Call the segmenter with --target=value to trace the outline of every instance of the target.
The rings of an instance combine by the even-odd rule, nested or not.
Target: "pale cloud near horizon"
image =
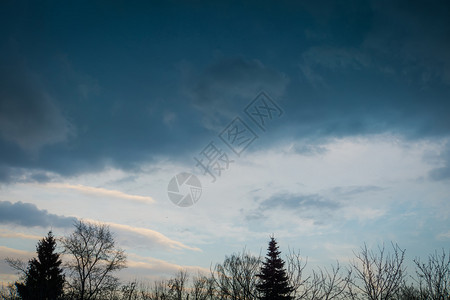
[[[189,272],[189,274],[196,274],[198,273],[207,274],[210,270],[201,266],[183,265],[152,257],[146,257],[131,253],[127,253],[127,267],[125,270],[117,274],[122,278],[126,278],[132,280],[136,279],[136,274],[139,274],[143,277],[139,279],[147,278],[154,279],[175,275],[178,270],[185,270]],[[0,246],[0,264],[1,268],[0,277],[0,284],[12,282],[18,279],[18,276],[16,271],[8,266],[4,259],[7,258],[19,259],[25,262],[36,255],[36,253],[29,251],[20,250],[4,246]],[[64,255],[64,259],[68,259]]]
[[[28,258],[34,255],[35,254],[34,252],[16,249],[0,245],[0,257],[4,257],[21,258]],[[6,256],[5,254],[6,252]]]
[[[26,239],[39,240],[43,238],[40,236],[29,234],[17,232],[13,232],[2,229],[0,229],[0,237],[3,238],[17,238]]]
[[[191,262],[198,258],[202,267],[206,267],[212,262],[218,262],[223,256],[240,250],[246,246],[256,253],[263,247],[269,233],[274,232],[284,246],[299,248],[309,257],[316,252],[306,241],[314,240],[317,247],[328,241],[327,236],[340,235],[356,223],[363,228],[370,226],[380,226],[387,220],[393,221],[392,209],[396,206],[401,206],[402,211],[411,211],[412,207],[420,205],[441,212],[449,209],[436,207],[441,201],[446,189],[444,185],[426,180],[427,172],[441,162],[424,160],[424,154],[439,152],[443,146],[432,141],[421,141],[414,143],[403,141],[391,136],[373,136],[368,138],[352,138],[336,139],[323,144],[327,151],[321,151],[312,155],[292,151],[295,141],[274,145],[267,149],[245,153],[212,185],[207,176],[201,176],[204,194],[196,205],[185,209],[174,206],[167,197],[167,182],[176,172],[186,170],[187,164],[174,164],[169,168],[148,167],[150,171],[137,175],[133,181],[120,181],[131,173],[110,171],[90,177],[81,177],[69,183],[74,186],[80,183],[90,182],[96,186],[110,186],[109,182],[117,182],[115,189],[132,191],[142,195],[150,194],[157,199],[151,210],[123,201],[115,203],[121,207],[111,210],[106,203],[98,204],[101,209],[89,207],[91,202],[97,196],[90,194],[84,200],[87,205],[73,206],[70,200],[81,198],[77,193],[69,193],[64,198],[68,205],[59,207],[58,214],[65,215],[70,210],[74,216],[84,216],[81,212],[88,206],[92,214],[85,221],[106,223],[116,233],[120,245],[126,245],[126,251],[158,257],[149,261],[136,259],[130,256],[132,268],[137,268],[142,276],[146,276],[145,270],[151,270],[151,262],[172,272],[183,265],[185,254],[189,253]],[[263,211],[258,209],[259,205],[274,195],[292,195],[297,196],[318,195],[328,202],[305,202],[294,209],[284,202]],[[342,243],[353,245],[357,239],[374,242],[380,235],[365,236],[353,227],[354,237],[343,237]],[[30,196],[27,200],[42,204],[48,209],[51,203],[60,203],[60,197],[52,201],[44,193],[38,198]],[[329,251],[323,253],[331,258],[346,257],[352,253],[348,247],[335,255]],[[329,203],[338,203],[337,210],[324,210],[311,204]],[[401,240],[402,233],[418,229],[406,227],[396,235]],[[414,224],[416,217],[406,217],[400,221]],[[222,245],[227,244],[227,249],[214,245],[214,239],[220,239]],[[168,261],[174,266],[163,264]],[[23,196],[18,192],[12,195]],[[129,216],[122,214],[126,210]],[[28,191],[29,195],[36,194]]]
[[[173,240],[159,232],[151,229],[139,227],[134,227],[129,225],[116,223],[112,222],[100,222],[109,226],[114,229],[125,232],[139,235],[148,239],[160,246],[170,249],[175,250],[182,250],[182,249],[194,251],[200,251],[202,250],[196,247],[192,247],[178,241]],[[95,220],[86,219],[86,221],[94,223],[99,223]]]
[[[122,278],[136,279],[136,274],[140,275],[144,278],[156,279],[165,277],[161,275],[172,276],[179,270],[187,270],[190,274],[203,273],[210,271],[200,266],[195,266],[183,265],[157,258],[141,256],[127,251],[127,267],[132,270],[118,275]],[[108,225],[113,231],[119,233],[118,241],[120,241],[120,235],[125,234],[139,235],[155,243],[157,247],[162,247],[171,250],[179,250],[202,251],[198,248],[189,246],[169,238],[162,234],[154,230],[109,222],[101,222],[89,219],[85,219],[84,221],[95,224],[99,223]],[[8,266],[4,259],[9,258],[19,259],[25,262],[36,254],[35,252],[27,251],[4,246],[0,246],[0,265],[2,272],[0,272],[0,283],[6,283],[14,281],[18,279],[17,272]],[[42,238],[41,236],[33,235],[1,229],[0,232],[0,238],[17,239],[34,239],[36,242]],[[127,276],[131,271],[134,275]]]
[[[150,270],[154,273],[173,274],[180,270],[187,270],[190,274],[194,274],[199,272],[203,273],[207,273],[211,270],[198,266],[193,266],[181,265],[169,262],[164,260],[151,257],[145,257],[131,253],[128,256],[127,264],[129,268],[134,268]]]
[[[25,262],[36,254],[34,252],[21,250],[8,247],[0,245],[0,284],[10,283],[18,279],[18,273],[8,265],[5,260],[6,258],[19,259]]]

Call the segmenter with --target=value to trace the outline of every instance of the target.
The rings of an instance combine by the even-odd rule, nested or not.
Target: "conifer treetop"
[[[273,299],[284,299],[289,300],[293,298],[290,295],[293,289],[289,284],[289,279],[286,271],[284,267],[284,262],[280,256],[281,253],[274,237],[272,236],[269,242],[268,251],[265,260],[262,265],[260,274],[257,274],[261,282],[257,286],[257,288],[260,293],[260,299],[264,300]]]

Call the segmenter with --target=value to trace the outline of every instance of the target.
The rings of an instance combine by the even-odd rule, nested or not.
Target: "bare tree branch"
[[[423,263],[417,258],[413,260],[416,265],[416,273],[418,277],[419,288],[421,293],[426,294],[430,299],[437,300],[446,299],[450,298],[450,249],[448,255],[443,248],[441,254],[435,251],[435,253],[430,255],[427,262]]]
[[[115,271],[124,268],[126,263],[126,257],[124,251],[116,247],[114,239],[107,225],[86,223],[79,221],[75,226],[75,231],[68,237],[63,238],[61,241],[64,248],[64,253],[70,256],[71,260],[66,263],[66,267],[70,270],[69,288],[72,294],[82,300],[94,299],[103,293],[110,291],[118,286],[118,279],[111,274]]]
[[[378,247],[378,254],[368,249],[366,243],[361,249],[360,253],[355,253],[356,259],[352,264],[356,279],[360,284],[358,282],[352,281],[352,288],[355,288],[352,293],[357,290],[371,300],[384,300],[393,299],[403,283],[405,275],[405,268],[403,264],[405,254],[405,250],[400,249],[398,245],[392,243],[393,253],[391,254],[386,252],[384,245]]]

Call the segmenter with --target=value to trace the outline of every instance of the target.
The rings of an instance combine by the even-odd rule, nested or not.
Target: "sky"
[[[47,1],[6,1],[0,3],[0,242],[0,282],[15,281],[17,276],[2,260],[6,257],[28,259],[34,255],[36,242],[50,230],[59,237],[72,233],[76,220],[109,224],[118,244],[128,255],[128,268],[120,272],[123,278],[153,279],[170,276],[180,268],[205,271],[228,255],[244,250],[264,255],[270,235],[275,236],[283,253],[296,249],[314,266],[348,262],[365,242],[371,248],[394,242],[406,250],[407,260],[424,257],[438,249],[450,247],[450,8],[448,1]]]

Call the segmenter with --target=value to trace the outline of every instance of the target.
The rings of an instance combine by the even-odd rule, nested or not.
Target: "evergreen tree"
[[[31,259],[29,262],[24,283],[16,283],[17,289],[21,299],[26,300],[30,299],[37,300],[52,300],[59,299],[63,293],[64,278],[63,271],[60,267],[62,262],[58,253],[55,253],[56,243],[55,239],[51,231],[40,242],[39,240],[36,250],[39,257]]]
[[[293,289],[289,284],[289,279],[284,266],[284,261],[280,257],[280,252],[278,249],[277,243],[273,237],[271,237],[266,258],[262,265],[260,274],[256,275],[260,278],[260,283],[258,283],[257,288],[260,293],[260,299],[265,300],[284,299],[289,300],[293,299],[290,295]]]

